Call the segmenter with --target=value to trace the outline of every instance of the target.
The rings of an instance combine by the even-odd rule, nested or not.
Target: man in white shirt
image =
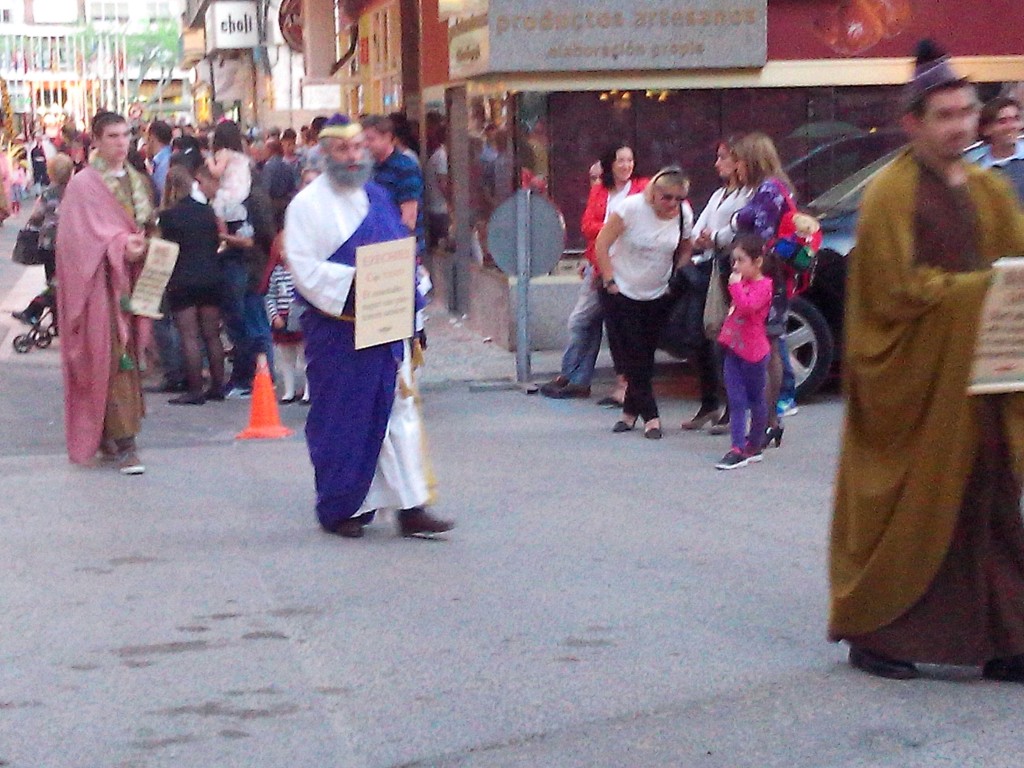
[[[361,126],[338,114],[327,122],[319,137],[323,173],[297,195],[286,211],[285,250],[297,291],[309,306],[302,318],[311,406],[306,426],[306,437],[315,474],[318,520],[325,530],[347,538],[359,538],[379,508],[396,508],[402,536],[437,534],[451,529],[454,523],[434,517],[423,508],[432,496],[429,467],[423,451],[422,426],[415,399],[412,369],[413,349],[408,341],[356,350],[354,343],[356,251],[361,246],[401,239],[409,236],[397,207],[383,188],[370,181],[373,169]]]
[[[1024,205],[1024,141],[1020,137],[1024,125],[1021,120],[1020,105],[1014,100],[1005,96],[999,96],[987,102],[981,112],[979,122],[979,132],[987,144],[984,154],[978,160],[978,164],[985,168],[994,168],[1005,175],[1014,187],[1020,200]]]

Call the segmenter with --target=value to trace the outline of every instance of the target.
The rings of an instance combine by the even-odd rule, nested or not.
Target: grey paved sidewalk
[[[425,366],[421,374],[421,385],[427,390],[441,388],[462,382],[476,382],[495,383],[504,381],[516,382],[516,354],[506,350],[468,327],[464,318],[453,316],[442,306],[431,304],[427,310],[427,325],[428,347]],[[562,350],[533,351],[531,357],[532,379],[540,384],[554,376],[560,371]],[[598,381],[612,378],[611,359],[605,347],[599,356],[596,377]]]

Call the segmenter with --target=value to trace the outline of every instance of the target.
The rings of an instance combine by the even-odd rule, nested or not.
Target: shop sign
[[[303,0],[283,0],[279,10],[279,27],[283,40],[290,49],[297,53],[304,53],[303,24]]]
[[[449,46],[449,71],[451,79],[465,79],[487,72],[489,63],[489,35],[486,27],[479,27],[452,35]]]
[[[547,0],[490,0],[489,19],[490,72],[551,72],[629,70],[659,70],[752,67],[764,66],[767,58],[767,0],[566,0],[554,6]]]
[[[439,0],[439,6],[438,10],[440,19],[444,20],[455,17],[465,17],[487,13],[488,7],[488,0]]]
[[[250,49],[259,45],[257,3],[251,0],[219,0],[210,4],[206,14],[206,29],[207,51],[239,49]]]

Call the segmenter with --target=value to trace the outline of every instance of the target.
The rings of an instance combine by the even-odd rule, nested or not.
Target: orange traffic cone
[[[266,355],[260,354],[257,358],[257,365],[251,398],[250,421],[249,426],[235,437],[238,439],[257,439],[280,438],[291,436],[294,432],[281,424],[274,387],[269,371]]]

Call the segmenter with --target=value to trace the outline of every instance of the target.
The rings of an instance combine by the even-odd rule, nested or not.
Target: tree
[[[159,76],[154,94],[159,96],[170,80],[175,66],[177,64],[180,32],[178,24],[169,19],[150,23],[148,28],[140,32],[131,33],[126,36],[126,68],[137,67],[137,77],[130,85],[130,101],[138,101],[142,84],[151,70],[155,68],[159,71]]]
[[[88,71],[106,71],[105,67],[99,65],[99,58],[104,55],[114,59],[116,77],[124,84],[126,93],[120,94],[127,104],[139,102],[142,85],[155,68],[159,73],[153,96],[158,97],[173,77],[173,70],[177,63],[180,31],[177,23],[171,20],[152,21],[145,27],[138,27],[127,31],[123,28],[101,29],[92,24],[88,25],[82,33],[83,48],[87,52],[85,64]],[[119,53],[123,49],[123,61]]]

